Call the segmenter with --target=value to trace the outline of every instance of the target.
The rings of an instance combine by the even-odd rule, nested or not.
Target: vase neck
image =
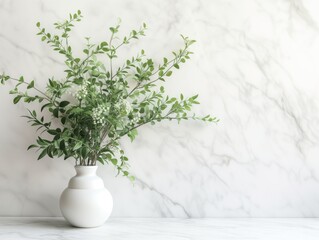
[[[75,169],[77,176],[81,176],[96,175],[96,173],[98,166],[75,166]]]
[[[99,189],[104,188],[104,184],[102,179],[101,178],[97,176],[96,172],[98,167],[96,166],[75,166],[76,174],[75,176],[70,179],[69,184],[69,188],[74,189]]]

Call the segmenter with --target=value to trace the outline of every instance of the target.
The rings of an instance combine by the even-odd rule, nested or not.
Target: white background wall
[[[63,60],[35,35],[37,31],[35,23],[39,20],[51,30],[53,22],[64,19],[69,13],[81,9],[85,18],[75,29],[72,43],[80,48],[85,36],[92,36],[92,40],[100,41],[109,37],[108,27],[116,23],[118,16],[122,19],[122,35],[143,22],[148,23],[147,37],[120,52],[124,59],[143,47],[151,57],[158,60],[183,44],[178,35],[182,33],[196,39],[193,59],[171,78],[166,85],[169,93],[178,95],[182,91],[187,95],[199,93],[201,105],[196,108],[198,114],[212,113],[222,120],[217,126],[195,122],[186,122],[179,125],[167,122],[142,128],[136,141],[132,145],[125,139],[122,145],[130,159],[131,171],[138,178],[134,186],[125,178],[114,177],[116,173],[112,167],[100,167],[99,174],[113,195],[115,203],[113,216],[156,217],[319,217],[319,95],[319,2],[315,0],[184,0],[171,0],[107,1],[61,0],[49,1],[31,0],[27,1],[9,0],[0,0],[0,70],[15,76],[23,75],[28,79],[36,79],[39,87],[43,87],[48,77],[63,78]],[[7,93],[12,86],[0,87],[0,216],[59,216],[58,199],[68,180],[74,174],[73,161],[45,159],[36,162],[37,155],[32,151],[26,151],[26,147],[36,138],[35,129],[31,128],[21,116],[26,113],[25,104],[12,105],[12,97]]]

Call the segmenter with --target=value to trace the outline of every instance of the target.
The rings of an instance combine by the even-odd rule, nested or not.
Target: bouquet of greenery
[[[219,120],[210,116],[199,117],[194,114],[189,114],[194,104],[200,104],[197,100],[198,95],[186,98],[181,93],[179,98],[166,96],[164,87],[156,85],[172,75],[173,69],[177,69],[190,58],[189,48],[195,41],[183,36],[184,45],[182,49],[174,52],[171,58],[164,58],[160,64],[156,65],[152,59],[146,57],[143,50],[134,57],[126,60],[121,67],[114,69],[112,62],[117,56],[117,50],[121,47],[142,36],[147,28],[145,23],[137,30],[132,30],[128,36],[120,39],[116,37],[120,24],[109,28],[111,33],[109,41],[104,41],[93,45],[88,37],[82,56],[75,56],[69,43],[69,34],[75,23],[82,19],[81,10],[74,14],[70,15],[66,21],[54,23],[56,29],[59,30],[59,34],[53,34],[46,31],[39,22],[35,25],[39,28],[38,35],[56,51],[65,56],[65,79],[59,81],[52,78],[48,80],[46,90],[40,90],[36,85],[34,80],[26,81],[24,77],[14,78],[2,73],[0,80],[2,84],[9,80],[17,81],[14,89],[9,92],[15,96],[13,100],[15,105],[21,100],[27,103],[38,102],[41,107],[37,110],[28,110],[27,121],[42,130],[37,139],[35,144],[30,145],[28,149],[35,148],[40,150],[38,160],[47,155],[52,158],[64,156],[64,160],[73,156],[77,165],[86,166],[96,165],[97,161],[101,163],[112,163],[117,169],[119,173],[132,178],[127,170],[128,160],[120,146],[119,139],[126,135],[133,141],[137,134],[137,128],[149,123],[154,124],[163,120],[186,120],[190,119],[214,122]],[[106,55],[109,60],[107,66],[98,59],[99,55]],[[58,126],[53,126],[55,122],[58,122]]]

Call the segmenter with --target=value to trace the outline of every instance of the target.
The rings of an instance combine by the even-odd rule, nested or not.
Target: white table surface
[[[53,240],[72,240],[74,239],[97,240],[101,239],[106,240],[142,240],[146,239],[155,240],[184,240],[188,239],[201,240],[227,240],[235,239],[238,240],[250,240],[254,239],[281,240],[305,240],[314,239],[319,240],[319,219],[284,218],[278,219],[252,219],[234,218],[193,219],[151,218],[125,218],[111,218],[103,227],[84,229],[71,227],[61,218],[20,218],[2,217],[0,220],[0,240],[9,240],[30,239],[35,240],[40,239]]]

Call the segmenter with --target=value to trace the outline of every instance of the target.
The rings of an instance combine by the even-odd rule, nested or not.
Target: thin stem
[[[165,76],[169,70],[170,71],[173,68],[175,63],[179,61],[183,57],[185,52],[186,52],[187,48],[186,46],[177,58],[176,56],[174,59],[173,59],[167,62],[167,64],[169,64],[173,62],[173,64],[168,68],[166,70],[163,74],[163,76]],[[159,80],[162,76],[159,77],[141,86],[141,82],[140,82],[129,92],[127,96],[130,96],[135,90],[143,87],[147,85],[149,85]],[[160,68],[159,68],[150,76],[152,76],[159,72],[160,70]]]
[[[173,62],[177,59],[178,59],[179,56],[179,60],[180,60],[182,56],[184,56],[185,53],[188,48],[188,46],[186,46],[178,57],[176,57],[172,59],[166,63],[168,65]],[[158,68],[151,76],[155,75],[156,74],[160,71],[160,68]]]
[[[141,83],[140,81],[128,94],[127,96],[130,96],[138,87],[139,89],[139,87]]]
[[[44,96],[45,96],[47,100],[51,101],[50,97],[42,91],[35,87],[32,88],[34,89],[40,93]],[[20,81],[19,79],[14,78],[10,77],[10,79],[16,81],[21,82]],[[30,83],[23,81],[23,82],[20,83],[23,83],[27,85],[31,84]]]
[[[112,60],[113,56],[112,53],[112,49],[111,51],[111,57],[109,57],[110,59],[110,71],[111,81],[113,78],[113,71]],[[109,46],[111,50],[112,47],[112,41],[114,36],[114,32],[113,30],[109,41]],[[114,53],[116,50],[117,49],[114,49]]]

